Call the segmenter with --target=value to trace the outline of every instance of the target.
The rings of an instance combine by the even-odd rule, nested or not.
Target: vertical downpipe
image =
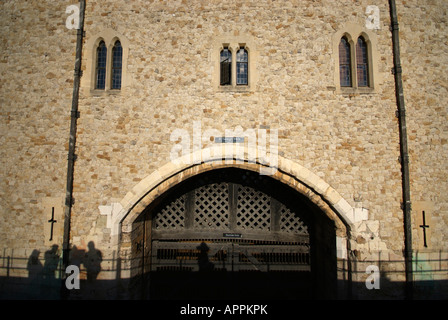
[[[75,150],[77,129],[78,110],[79,90],[80,86],[81,70],[82,47],[83,41],[85,6],[85,0],[80,0],[80,13],[79,26],[77,30],[76,56],[74,74],[74,83],[72,100],[70,133],[69,142],[68,161],[65,204],[64,215],[63,253],[63,273],[64,275],[69,262],[70,242],[70,230],[71,210],[73,203],[73,190],[74,170],[74,166],[76,158]],[[66,294],[66,289],[62,291]]]
[[[399,28],[395,0],[389,0],[391,21],[391,25],[393,48],[394,69],[396,98],[397,102],[399,123],[400,143],[400,148],[402,172],[402,188],[404,224],[404,242],[405,248],[404,252],[405,260],[406,284],[406,299],[413,299],[413,285],[412,262],[412,239],[411,216],[410,180],[409,177],[409,160],[407,140],[406,117],[406,113],[403,90],[402,75],[402,69],[400,59],[399,32]]]

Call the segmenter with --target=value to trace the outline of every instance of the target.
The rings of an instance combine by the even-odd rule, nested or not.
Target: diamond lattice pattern
[[[195,189],[195,198],[194,221],[195,227],[201,229],[222,229],[228,227],[229,219],[229,200],[228,183],[220,183],[216,184],[211,184]]]
[[[239,186],[238,189],[237,221],[237,227],[246,230],[261,230],[270,231],[270,222],[271,218],[270,211],[270,197],[263,193],[252,188],[244,186]]]
[[[155,220],[157,230],[175,230],[184,228],[185,212],[185,195],[183,195],[170,203],[165,207],[156,215]]]
[[[283,232],[291,233],[296,234],[308,235],[308,229],[306,225],[304,223],[297,215],[284,205],[282,204],[280,211],[280,230]]]
[[[218,183],[204,186],[194,190],[195,201],[194,202],[194,228],[201,229],[229,229],[229,191],[227,183]],[[243,230],[253,230],[270,231],[271,227],[270,196],[262,192],[256,190],[250,187],[239,185],[237,193],[236,228]],[[165,206],[155,217],[155,228],[158,230],[180,230],[184,228],[186,209],[186,195],[182,195]],[[280,232],[304,235],[308,235],[308,229],[304,222],[296,214],[283,204],[281,204],[280,211]]]

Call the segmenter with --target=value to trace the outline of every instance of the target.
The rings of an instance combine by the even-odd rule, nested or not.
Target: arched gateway
[[[180,169],[173,169],[170,174],[158,174],[145,181],[159,181],[143,187],[143,182],[127,195],[127,201],[122,201],[123,208],[118,216],[121,230],[121,248],[129,248],[126,255],[131,261],[132,292],[136,295],[149,299],[234,298],[331,298],[337,295],[337,267],[336,238],[347,239],[347,229],[350,223],[350,209],[343,205],[344,200],[327,184],[306,174],[309,184],[292,173],[298,168],[290,168],[291,172],[280,170],[274,175],[259,175],[260,164],[234,161],[233,164],[202,163]]]
[[[254,172],[237,169],[221,169],[199,175],[186,181],[162,196],[161,203],[148,212],[147,220],[151,231],[146,240],[151,242],[148,264],[151,296],[158,298],[263,297],[273,297],[282,298],[311,296],[313,287],[311,260],[311,242],[310,235],[314,230],[310,209],[292,193],[285,189],[276,181]],[[328,224],[328,234],[334,234],[334,229]]]

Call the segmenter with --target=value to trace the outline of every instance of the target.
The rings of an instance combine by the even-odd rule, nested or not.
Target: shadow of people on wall
[[[96,249],[93,241],[88,242],[88,251],[83,255],[82,263],[85,267],[86,271],[87,280],[85,284],[86,288],[85,293],[87,298],[100,298],[101,294],[101,289],[96,281],[101,270],[101,264],[103,259],[101,251]]]
[[[57,298],[58,290],[60,283],[56,276],[56,271],[58,267],[60,260],[60,256],[58,250],[58,245],[53,245],[50,249],[45,252],[44,257],[44,263],[42,271],[42,276],[43,284],[42,288],[43,290],[44,298],[48,299],[52,299]]]
[[[28,281],[29,281],[28,285],[29,287],[28,293],[30,297],[38,297],[40,293],[41,289],[43,274],[43,266],[39,258],[40,250],[34,249],[27,261]]]
[[[84,292],[87,298],[92,299],[96,299],[101,298],[101,291],[100,284],[96,282],[98,275],[101,271],[101,263],[103,260],[103,256],[100,250],[96,249],[94,241],[90,241],[87,245],[87,250],[84,254],[82,260],[82,264],[84,265],[87,275],[87,280],[85,283],[85,290]]]
[[[58,266],[59,262],[59,260],[58,245],[53,245],[50,250],[47,250],[44,255],[45,263],[44,261],[43,271],[43,275],[44,279],[48,279],[53,280],[55,279],[55,272]]]
[[[101,251],[96,249],[93,241],[88,242],[88,250],[85,254],[83,261],[83,263],[86,269],[87,275],[87,281],[91,283],[97,279],[97,277],[101,270],[102,255]]]
[[[85,253],[85,251],[83,250],[78,249],[76,245],[74,245],[70,251],[69,257],[70,265],[74,265],[77,266],[80,270],[82,264]]]
[[[99,274],[102,270],[101,264],[103,261],[103,256],[101,251],[95,248],[94,242],[90,241],[87,245],[87,251],[83,245],[79,247],[75,245],[70,249],[69,258],[69,265],[78,267],[79,273],[79,279],[80,283],[79,290],[73,290],[65,291],[64,294],[69,296],[74,299],[96,299],[104,297],[104,291],[101,287],[101,283],[98,283],[97,279]]]

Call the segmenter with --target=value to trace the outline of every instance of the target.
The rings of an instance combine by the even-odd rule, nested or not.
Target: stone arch
[[[110,222],[112,239],[118,242],[121,233],[132,232],[132,224],[153,200],[175,185],[193,176],[207,171],[221,168],[232,167],[267,173],[266,170],[273,169],[272,178],[276,179],[304,195],[327,215],[335,223],[337,236],[341,238],[348,238],[350,226],[355,222],[359,221],[359,217],[355,217],[355,209],[332,187],[328,183],[306,168],[295,162],[280,156],[267,153],[260,153],[260,151],[234,145],[230,148],[219,145],[191,153],[168,163],[144,178],[130,191],[126,195],[115,208],[115,213]],[[268,166],[269,160],[273,156],[277,157],[275,167]]]
[[[122,275],[132,280],[135,285],[129,290],[133,292],[145,292],[148,261],[152,257],[148,250],[152,245],[147,246],[148,236],[153,232],[148,229],[151,225],[145,223],[149,213],[160,204],[159,200],[163,199],[179,186],[190,181],[198,176],[222,169],[234,168],[245,171],[253,171],[263,174],[269,174],[271,179],[277,180],[281,186],[300,194],[312,207],[310,213],[315,219],[313,226],[312,264],[313,287],[318,294],[333,296],[337,290],[345,290],[338,284],[338,279],[347,279],[346,271],[337,271],[338,262],[350,260],[351,246],[354,242],[358,223],[367,219],[367,210],[352,207],[342,195],[321,178],[308,169],[297,163],[273,153],[269,153],[258,148],[243,147],[238,144],[222,143],[190,153],[169,162],[144,178],[128,192],[120,202],[100,208],[101,213],[108,215],[107,227],[111,229],[110,245],[118,250],[120,256],[126,264],[126,270],[122,270]]]

